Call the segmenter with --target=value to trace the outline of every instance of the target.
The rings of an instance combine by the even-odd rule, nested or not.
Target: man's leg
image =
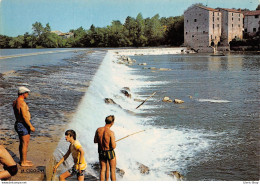
[[[10,173],[7,171],[1,171],[0,174],[0,180],[5,179],[7,179],[11,177]]]
[[[84,181],[84,173],[82,176],[78,175],[78,181]],[[83,172],[84,172],[84,171],[83,170]]]
[[[105,181],[106,164],[108,162],[105,160],[100,160],[100,168],[101,166],[100,171],[100,181]]]
[[[114,158],[109,161],[110,165],[111,179],[111,181],[116,181],[116,157]]]
[[[33,166],[33,164],[27,161],[27,154],[30,137],[30,134],[26,134],[28,135],[20,136],[20,143],[19,147],[20,155],[21,166]]]
[[[64,173],[60,175],[59,180],[60,181],[66,181],[66,178],[70,177],[71,175],[69,171],[68,171],[64,172]]]
[[[107,159],[106,166],[106,172],[105,177],[106,175],[106,181],[109,181],[109,176],[110,168],[109,161]]]

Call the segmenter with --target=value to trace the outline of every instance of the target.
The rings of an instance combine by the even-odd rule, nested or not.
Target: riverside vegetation
[[[20,35],[16,37],[9,37],[4,35],[0,35],[0,48],[60,48],[83,47],[133,47],[156,46],[165,45],[178,46],[182,44],[184,40],[184,16],[168,17],[161,17],[157,14],[151,18],[145,18],[145,20],[140,12],[136,18],[128,16],[123,25],[119,20],[112,21],[111,25],[102,28],[96,27],[92,24],[88,30],[86,30],[82,27],[70,31],[74,35],[68,38],[63,38],[52,32],[48,22],[45,27],[39,22],[32,23],[32,32],[31,34],[27,32],[23,35]]]

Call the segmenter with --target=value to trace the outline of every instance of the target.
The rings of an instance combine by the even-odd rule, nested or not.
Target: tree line
[[[81,27],[69,31],[74,35],[68,38],[64,38],[52,32],[49,23],[44,26],[39,22],[32,23],[32,32],[31,34],[27,32],[23,35],[20,35],[16,37],[9,37],[4,35],[0,35],[0,48],[60,48],[83,47],[134,47],[157,46],[163,45],[176,46],[180,46],[184,41],[184,19],[183,15],[174,17],[161,17],[157,14],[151,18],[145,18],[145,20],[140,12],[136,17],[136,18],[128,16],[123,24],[118,20],[112,21],[111,25],[104,27],[96,27],[92,24],[88,30]]]

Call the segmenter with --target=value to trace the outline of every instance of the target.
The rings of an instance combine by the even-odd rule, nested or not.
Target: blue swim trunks
[[[16,122],[15,125],[15,129],[19,136],[24,136],[30,134],[31,131],[29,126],[25,123],[21,122]]]

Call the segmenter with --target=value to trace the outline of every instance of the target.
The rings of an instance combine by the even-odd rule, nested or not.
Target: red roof
[[[211,8],[203,6],[195,5],[198,7],[206,10],[211,11],[219,12],[220,11],[212,8]]]
[[[241,10],[232,9],[222,8],[218,8],[229,12],[241,13]]]
[[[260,15],[260,10],[255,10],[257,11],[248,11],[242,13],[246,16],[251,16]]]

